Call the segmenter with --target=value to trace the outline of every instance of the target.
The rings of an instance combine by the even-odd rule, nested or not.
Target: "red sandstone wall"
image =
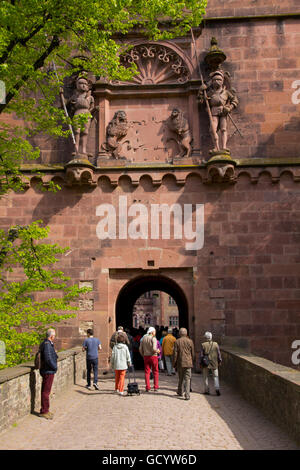
[[[228,56],[223,68],[232,74],[232,82],[237,91],[240,102],[238,109],[232,115],[244,137],[243,140],[237,133],[227,142],[234,158],[261,157],[273,158],[278,157],[284,158],[300,156],[299,134],[300,128],[299,110],[300,104],[292,104],[292,94],[296,91],[292,86],[293,82],[300,79],[300,60],[298,51],[300,46],[300,19],[269,19],[254,21],[236,21],[228,22],[212,21],[206,22],[204,30],[198,41],[199,51],[209,50],[211,36],[217,37],[219,45]],[[207,129],[207,118],[203,111],[200,122],[203,147],[207,148],[211,145]],[[235,128],[231,125],[231,134]]]
[[[281,1],[273,0],[250,0],[243,2],[236,0],[208,0],[206,15],[207,18],[212,17],[220,17],[233,16],[237,17],[241,16],[282,14],[287,13],[299,13],[299,0],[285,0]]]
[[[80,322],[94,322],[95,334],[100,336],[103,344],[102,366],[106,365],[109,338],[114,328],[114,312],[116,297],[126,278],[126,269],[147,269],[147,259],[155,260],[155,268],[173,269],[178,283],[182,278],[182,285],[189,300],[191,333],[199,349],[202,333],[208,328],[229,338],[238,340],[258,354],[290,366],[292,340],[300,339],[300,271],[299,186],[287,171],[275,185],[268,174],[263,172],[255,185],[246,174],[240,176],[236,185],[203,185],[200,176],[191,174],[184,185],[177,185],[171,175],[165,177],[162,185],[153,185],[150,177],[143,177],[138,186],[132,186],[129,176],[122,176],[117,187],[104,178],[95,189],[65,188],[55,195],[40,193],[31,187],[25,194],[12,194],[0,199],[1,226],[7,227],[13,224],[26,224],[33,220],[41,219],[51,227],[51,240],[70,247],[70,252],[60,262],[61,266],[74,282],[94,280],[94,289],[86,300],[93,300],[93,310],[80,310],[76,319],[59,326],[59,340],[62,347],[72,346],[81,342],[79,332]],[[209,49],[211,37],[215,36],[228,57],[223,68],[230,72],[241,103],[233,116],[245,138],[235,135],[227,142],[234,158],[276,158],[287,159],[300,156],[300,105],[292,104],[293,82],[300,79],[300,20],[295,18],[206,21],[201,35],[197,40],[197,48],[202,62],[205,52]],[[96,236],[96,226],[99,220],[95,213],[96,206],[105,202],[116,205],[120,195],[127,195],[130,202],[139,201],[145,204],[156,203],[205,203],[205,240],[203,249],[195,253],[183,251],[181,241],[108,240],[101,242]],[[250,2],[243,6],[237,1],[210,0],[206,17],[299,12],[299,1],[274,2],[270,1]],[[70,144],[40,136],[33,142],[41,147],[43,163],[65,163],[70,160]],[[201,110],[199,131],[203,158],[207,158],[211,143],[206,112]],[[96,124],[92,124],[89,149],[92,153],[96,145]],[[152,172],[153,179],[157,179],[157,173]]]
[[[237,133],[233,137],[234,127],[230,124],[228,145],[234,158],[288,158],[300,156],[299,134],[300,130],[299,104],[293,104],[292,97],[296,90],[293,85],[296,80],[300,81],[300,59],[299,55],[300,39],[300,18],[280,17],[282,18],[225,20],[206,20],[200,36],[197,40],[197,53],[201,60],[203,74],[207,77],[207,71],[203,64],[205,53],[209,50],[211,37],[214,36],[228,57],[223,68],[231,73],[233,85],[236,89],[240,102],[239,107],[233,113],[233,117],[245,138],[241,138]],[[71,141],[67,142],[63,139],[56,140],[43,136],[34,138],[33,143],[41,148],[41,163],[65,163],[69,161],[72,148]],[[194,135],[198,132],[200,136],[200,148],[203,159],[207,159],[209,150],[212,146],[209,130],[209,123],[206,111],[203,107],[199,109],[200,120],[190,124]],[[276,6],[272,7],[272,2],[253,2],[249,2],[249,8],[257,10],[264,9],[271,14],[274,11],[287,9],[297,12],[297,2],[276,2]],[[239,2],[227,2],[213,1],[209,3],[208,16],[226,15],[225,6],[232,12]],[[134,97],[131,106],[123,101],[113,100],[111,112],[118,108],[127,110],[129,120],[135,120]],[[97,122],[93,121],[90,132],[88,150],[95,158],[97,154]],[[158,104],[149,100],[148,116],[151,121],[151,105],[154,117],[158,111]],[[188,57],[193,55],[193,49],[182,43]],[[195,57],[191,57],[195,68],[193,78],[199,78]],[[165,156],[160,157],[153,156],[153,161],[160,160],[165,161]],[[245,10],[243,14],[246,14],[248,6],[244,6]],[[174,104],[170,102],[170,111]],[[157,143],[159,148],[160,137]],[[147,160],[152,160],[148,155]]]
[[[153,186],[150,177],[145,178],[138,187],[132,187],[129,177],[123,181],[123,187],[104,186],[86,191],[74,188],[65,188],[57,194],[40,193],[31,188],[24,194],[11,194],[0,200],[0,211],[3,226],[28,223],[32,220],[43,219],[51,228],[50,240],[71,248],[70,252],[62,258],[60,265],[73,281],[94,280],[94,290],[86,297],[94,301],[93,310],[80,310],[77,319],[60,326],[58,338],[61,346],[65,347],[80,343],[79,328],[81,321],[94,321],[95,333],[103,340],[102,367],[105,363],[109,337],[115,327],[114,319],[115,303],[119,290],[126,281],[126,269],[147,269],[147,259],[155,260],[155,269],[175,269],[176,281],[181,282],[188,298],[190,310],[190,330],[198,348],[204,331],[208,328],[219,334],[223,333],[232,339],[241,340],[255,352],[275,361],[291,365],[291,342],[300,338],[300,252],[299,202],[300,186],[292,180],[290,173],[281,175],[280,183],[274,184],[267,173],[263,173],[256,184],[252,184],[245,173],[240,175],[236,185],[203,185],[200,175],[190,175],[184,185],[177,185],[171,175],[165,177],[161,186]],[[127,195],[129,205],[138,200],[144,204],[155,203],[205,203],[205,236],[204,247],[197,252],[185,252],[182,240],[106,240],[101,242],[96,236],[96,226],[99,220],[95,213],[97,205],[107,202],[117,207],[119,195]],[[108,270],[115,269],[113,276]],[[176,269],[186,267],[184,272]],[[194,268],[194,274],[189,271]]]

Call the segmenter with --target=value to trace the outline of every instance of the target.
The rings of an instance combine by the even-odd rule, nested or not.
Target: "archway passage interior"
[[[171,296],[177,304],[179,316],[179,327],[184,327],[188,329],[188,305],[186,297],[180,286],[173,280],[167,277],[159,275],[148,275],[144,276],[140,276],[128,282],[121,290],[118,296],[116,304],[116,326],[121,325],[124,327],[132,328],[133,308],[135,303],[140,296],[149,291],[161,291],[165,292]]]

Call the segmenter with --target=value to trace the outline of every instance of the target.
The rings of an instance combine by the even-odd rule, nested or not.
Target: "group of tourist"
[[[194,345],[192,340],[188,336],[186,328],[181,328],[178,332],[178,340],[173,334],[172,328],[167,328],[159,341],[156,337],[156,329],[150,326],[147,331],[139,340],[139,353],[143,359],[144,365],[146,392],[151,391],[150,378],[152,373],[153,379],[153,389],[156,393],[159,389],[159,365],[163,358],[166,366],[167,375],[178,373],[178,380],[177,395],[189,400],[191,388],[191,378],[192,370],[195,358]],[[130,353],[131,343],[129,334],[120,326],[113,335],[110,341],[110,346],[112,350],[111,362],[111,366],[115,371],[115,393],[122,395],[124,394],[124,381],[127,368],[132,368],[132,356]],[[210,369],[213,375],[216,394],[220,395],[218,368],[222,361],[219,347],[217,342],[212,341],[212,335],[209,331],[204,334],[206,341],[201,344],[201,350],[199,360],[199,364],[203,372],[204,383],[205,387],[204,394],[210,394],[208,379]],[[122,381],[119,380],[120,368],[122,368]]]
[[[195,354],[193,341],[189,338],[186,328],[180,328],[178,332],[178,338],[174,337],[172,328],[163,331],[160,340],[156,337],[156,329],[151,327],[140,337],[137,345],[137,339],[130,335],[129,331],[124,331],[123,327],[119,326],[110,339],[111,356],[109,360],[111,368],[115,371],[115,394],[124,395],[124,388],[126,371],[133,368],[133,346],[138,347],[139,355],[143,358],[145,378],[146,392],[151,390],[150,380],[152,375],[154,392],[159,391],[159,369],[166,370],[167,375],[178,374],[177,396],[190,400],[192,368],[194,364]],[[57,355],[54,348],[55,330],[49,329],[43,342],[40,346],[41,360],[40,373],[42,377],[41,402],[40,416],[50,420],[54,417],[49,408],[49,398],[54,376],[57,370]],[[210,369],[213,375],[216,394],[220,395],[218,368],[222,361],[219,347],[217,342],[212,341],[212,335],[209,331],[204,334],[205,340],[201,345],[199,364],[202,370],[205,388],[204,394],[210,395],[208,379]],[[83,343],[82,348],[86,353],[87,375],[87,388],[91,391],[91,373],[93,370],[93,387],[99,391],[98,380],[98,352],[102,349],[100,340],[93,336],[93,330],[87,329],[87,337]]]

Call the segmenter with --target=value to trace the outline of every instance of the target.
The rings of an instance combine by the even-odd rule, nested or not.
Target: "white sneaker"
[[[120,393],[118,394],[123,396],[124,394],[124,392],[118,392]]]
[[[119,394],[119,390],[114,390],[114,394]]]

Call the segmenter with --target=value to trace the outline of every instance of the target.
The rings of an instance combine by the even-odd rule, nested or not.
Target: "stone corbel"
[[[95,177],[94,170],[94,166],[87,160],[81,159],[75,160],[70,161],[65,167],[66,177],[66,186],[80,185],[78,186],[86,185],[92,187],[97,186],[97,181]]]
[[[221,183],[225,183],[232,184],[236,183],[237,177],[235,169],[236,163],[229,154],[220,153],[213,156],[206,164],[206,175],[204,179],[204,184]]]

